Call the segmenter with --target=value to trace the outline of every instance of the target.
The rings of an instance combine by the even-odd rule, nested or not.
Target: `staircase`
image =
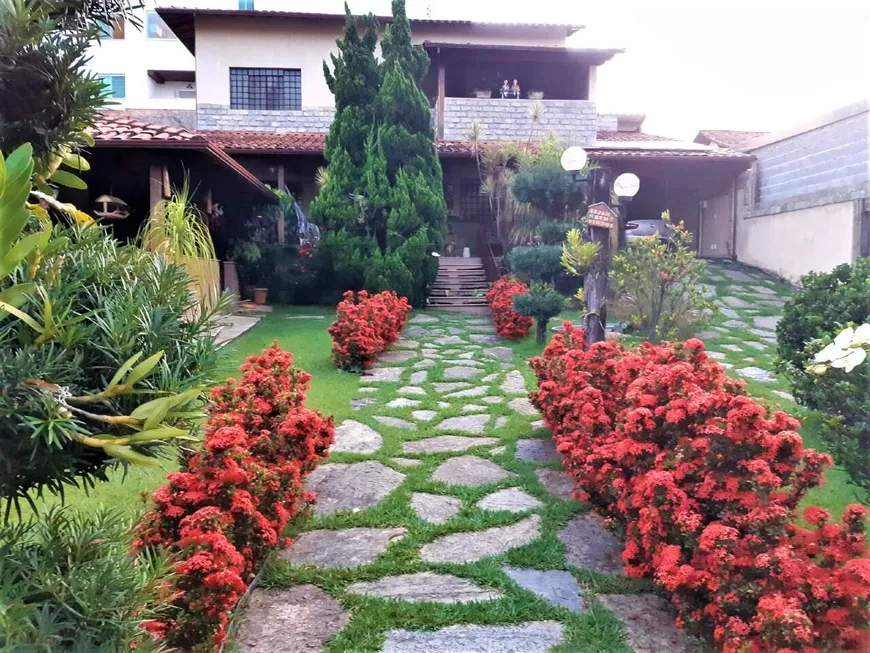
[[[466,258],[441,256],[439,260],[439,269],[438,276],[429,296],[429,305],[434,308],[464,312],[484,312],[487,308],[485,297],[488,286],[482,259],[478,257]]]

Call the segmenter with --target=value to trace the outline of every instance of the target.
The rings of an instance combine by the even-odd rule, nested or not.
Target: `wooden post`
[[[588,345],[605,340],[605,330],[607,319],[607,310],[608,282],[610,263],[612,230],[619,220],[618,216],[605,202],[590,205],[587,212],[587,223],[590,229],[591,241],[599,244],[599,252],[584,280],[584,289],[586,312],[584,319],[584,328]]]
[[[285,232],[286,228],[285,221],[285,217],[282,211],[278,219],[277,228],[277,238],[279,244],[285,244]],[[277,167],[277,186],[279,190],[285,190],[285,172],[283,164]]]
[[[149,210],[153,211],[155,207],[163,198],[163,190],[162,167],[158,165],[151,165],[149,168]]]
[[[444,121],[446,74],[444,63],[439,58],[438,67],[438,87],[437,110],[437,136],[440,140],[444,138]]]

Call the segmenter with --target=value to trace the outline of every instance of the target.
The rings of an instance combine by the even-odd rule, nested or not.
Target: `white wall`
[[[793,283],[798,281],[801,276],[811,271],[827,272],[842,263],[853,263],[857,252],[857,215],[856,202],[850,201],[756,217],[737,217],[737,255],[740,262],[767,270]]]
[[[155,0],[146,0],[146,9],[140,10],[143,26],[140,31],[127,23],[124,39],[104,39],[90,49],[91,58],[90,69],[99,74],[126,75],[126,97],[110,108],[196,110],[196,99],[175,99],[175,89],[188,87],[186,83],[172,83],[158,84],[148,77],[147,70],[195,70],[194,58],[177,39],[147,39],[144,23],[146,10],[155,8]]]
[[[196,23],[197,80],[198,102],[202,104],[230,105],[229,72],[230,67],[299,68],[302,72],[302,108],[332,107],[335,103],[323,77],[322,64],[336,49],[335,41],[343,34],[342,23],[325,23],[264,17],[250,18],[232,18],[216,16],[198,16]],[[413,41],[418,44],[424,41],[514,45],[564,45],[565,37],[556,30],[539,28],[518,29],[507,35],[486,26],[469,26],[414,24],[412,19]]]

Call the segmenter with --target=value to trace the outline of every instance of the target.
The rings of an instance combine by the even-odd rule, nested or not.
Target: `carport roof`
[[[275,195],[254,175],[214,143],[201,134],[179,127],[174,127],[146,122],[129,118],[112,118],[108,116],[100,116],[88,131],[93,138],[96,147],[172,149],[183,149],[201,151],[209,156],[232,173],[255,192],[272,202],[277,202]]]

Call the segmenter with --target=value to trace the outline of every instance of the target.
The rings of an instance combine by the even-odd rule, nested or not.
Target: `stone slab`
[[[422,369],[434,367],[436,364],[436,362],[430,358],[424,358],[414,363],[412,367],[415,369]]]
[[[309,531],[300,534],[289,547],[280,553],[281,558],[296,566],[313,566],[332,569],[343,568],[355,568],[372,563],[394,541],[401,539],[407,533],[406,528],[353,528],[338,530],[328,530],[324,529]]]
[[[374,419],[383,425],[404,430],[410,430],[412,431],[417,430],[417,425],[404,419],[387,416],[374,416]]]
[[[376,461],[368,461],[354,464],[332,463],[318,466],[307,478],[304,485],[305,489],[318,495],[314,510],[316,515],[329,515],[340,511],[351,510],[355,511],[370,508],[376,504],[404,481],[404,475]]]
[[[572,565],[593,570],[603,574],[621,575],[624,571],[621,558],[622,544],[616,537],[604,528],[601,521],[597,516],[590,514],[583,514],[575,517],[566,525],[559,535],[560,540],[565,544],[567,562]]]
[[[401,367],[381,367],[369,370],[361,376],[360,380],[362,383],[391,382],[396,382],[400,381],[403,370]]]
[[[392,400],[386,404],[386,407],[395,409],[399,408],[416,407],[420,406],[421,402],[417,400],[401,397]]]
[[[401,337],[394,343],[393,347],[401,349],[414,349],[419,348],[421,343],[419,341],[402,338]]]
[[[724,322],[723,326],[730,328],[743,328],[750,326],[746,322],[736,319],[732,319]]]
[[[478,507],[485,510],[496,511],[505,511],[515,513],[524,512],[540,508],[543,504],[537,499],[519,488],[507,488],[495,492],[486,496],[477,503]]]
[[[523,461],[530,462],[549,462],[560,458],[552,439],[527,438],[518,440],[516,447],[516,458]]]
[[[421,559],[427,562],[450,563],[464,563],[476,561],[487,557],[500,555],[511,549],[528,544],[540,536],[541,516],[533,515],[525,519],[509,526],[496,527],[478,531],[457,533],[440,537],[422,547],[420,554]]]
[[[419,454],[449,452],[450,451],[464,451],[477,446],[484,446],[498,443],[498,438],[481,437],[455,436],[448,435],[444,436],[439,436],[418,440],[407,441],[402,444],[403,453]]]
[[[478,397],[487,394],[488,390],[487,386],[478,386],[461,390],[445,395],[445,398],[459,398]]]
[[[737,270],[723,269],[722,274],[729,279],[733,281],[744,282],[752,282],[756,280],[747,274],[741,271]]]
[[[394,457],[389,459],[392,463],[398,466],[403,467],[414,467],[418,466],[422,464],[422,460],[400,457]]]
[[[469,388],[470,384],[466,382],[449,382],[445,383],[433,383],[432,386],[435,391],[441,394],[452,392],[465,388]]]
[[[508,420],[509,419],[505,416],[499,416],[496,420],[495,424],[495,428],[501,428],[507,424]]]
[[[708,350],[707,353],[709,357],[715,360],[720,360],[718,361],[725,360],[727,357],[725,353]]]
[[[559,570],[544,571],[540,570],[516,568],[505,566],[503,570],[505,574],[521,587],[535,594],[552,605],[565,608],[577,614],[581,614],[587,611],[582,595],[582,589],[577,581],[570,572]]]
[[[448,431],[455,431],[474,434],[483,432],[490,419],[489,414],[473,414],[447,418],[435,427],[437,430]]]
[[[483,588],[469,580],[451,575],[427,572],[394,576],[389,576],[376,581],[354,583],[347,588],[348,593],[409,602],[462,603],[501,599],[502,593],[496,590]]]
[[[793,395],[787,392],[782,391],[778,390],[772,390],[771,392],[781,398],[790,401],[796,401]]]
[[[419,518],[430,523],[437,524],[443,524],[459,512],[462,506],[462,501],[456,497],[423,493],[414,493],[411,498],[410,505]]]
[[[382,352],[378,357],[379,362],[396,363],[402,363],[417,357],[417,353],[412,351],[404,350],[389,350],[391,351]]]
[[[757,316],[753,318],[754,325],[760,329],[775,330],[780,320],[779,316]]]
[[[518,397],[507,403],[509,407],[520,414],[528,416],[533,416],[540,415],[538,411],[531,403],[527,397]]]
[[[482,399],[483,402],[490,405],[495,404],[499,404],[504,402],[504,397],[498,396],[487,396]]]
[[[397,392],[401,395],[410,396],[422,396],[426,395],[426,391],[422,387],[411,385],[400,388]]]
[[[423,370],[421,371],[413,372],[410,377],[410,383],[415,386],[419,385],[425,382],[428,376],[428,371]]]
[[[553,469],[537,469],[535,472],[539,480],[551,495],[564,500],[573,500],[572,494],[574,486],[572,478],[565,472]]]
[[[736,297],[730,296],[726,296],[721,299],[721,302],[728,306],[732,308],[751,308],[752,304],[742,299]]]
[[[741,368],[737,370],[740,375],[753,380],[764,383],[772,383],[776,382],[776,377],[766,370],[753,366]]]
[[[517,370],[512,370],[506,374],[505,378],[500,387],[502,391],[508,394],[525,394],[527,391],[525,380],[521,372]]]
[[[486,406],[482,405],[469,403],[462,406],[462,410],[465,412],[474,412],[478,413],[486,410]]]
[[[615,615],[624,628],[628,645],[637,653],[703,653],[708,650],[696,639],[686,635],[676,627],[673,613],[669,610],[667,600],[652,594],[621,595],[615,594],[599,594],[595,597]]]
[[[492,347],[485,350],[484,354],[489,357],[496,358],[504,360],[513,360],[513,352],[511,348],[500,346]]]
[[[481,344],[495,344],[501,341],[498,336],[490,334],[469,334],[469,339],[473,342]]]
[[[371,397],[362,398],[354,399],[350,401],[351,408],[355,410],[359,410],[365,407],[373,405],[377,403],[376,399]]]
[[[392,630],[387,633],[385,643],[380,653],[546,653],[564,640],[562,625],[554,621],[541,621],[508,626],[456,625],[433,631]]]
[[[465,340],[455,335],[441,337],[436,339],[435,342],[440,345],[452,345],[465,344]]]
[[[382,447],[382,438],[379,433],[367,425],[353,420],[346,420],[335,429],[335,440],[330,449],[331,452],[344,453],[373,454]]]
[[[457,366],[453,367],[444,368],[443,375],[443,379],[448,380],[463,380],[472,378],[482,372],[482,370],[475,367],[461,366]]]
[[[492,484],[515,475],[490,461],[473,455],[466,455],[448,459],[436,468],[432,476],[433,480],[443,482],[451,485],[474,486]]]
[[[726,344],[728,343],[720,345],[720,348],[728,350],[734,352],[741,352],[742,350],[739,346],[732,344]]]
[[[411,415],[415,420],[427,422],[432,420],[437,417],[437,411],[431,410],[419,410],[415,411],[412,411]]]
[[[754,341],[746,340],[743,344],[754,348],[759,351],[764,351],[768,349],[770,345]]]
[[[284,651],[296,653],[320,653],[328,640],[346,627],[351,617],[351,612],[342,608],[338,601],[318,587],[311,585],[302,585],[287,589],[255,589],[252,593],[236,636],[236,643],[241,653],[270,653],[274,651]]]

